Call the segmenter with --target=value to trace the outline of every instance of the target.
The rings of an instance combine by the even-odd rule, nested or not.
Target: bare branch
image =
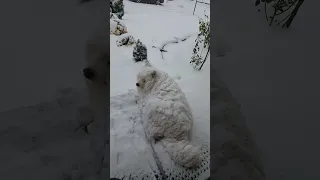
[[[162,59],[164,60],[164,57],[163,52],[169,52],[163,48],[166,48],[164,47],[170,44],[174,44],[185,41],[186,40],[191,37],[191,35],[187,35],[189,36],[186,36],[182,38],[174,37],[174,40],[167,41],[162,44],[161,47],[152,46],[152,48],[156,48],[160,50]]]
[[[292,6],[296,4],[297,1],[298,3],[298,0],[295,1],[295,2],[291,4],[288,8],[281,12],[276,14],[277,16],[282,14],[290,9],[291,9]]]

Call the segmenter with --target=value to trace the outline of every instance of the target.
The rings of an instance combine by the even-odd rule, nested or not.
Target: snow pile
[[[117,41],[116,42],[117,46],[130,45],[134,44],[135,42],[134,37],[131,35],[127,33],[126,34],[120,35]]]
[[[127,27],[117,19],[110,19],[110,34],[113,34],[119,36],[119,35],[127,33]]]

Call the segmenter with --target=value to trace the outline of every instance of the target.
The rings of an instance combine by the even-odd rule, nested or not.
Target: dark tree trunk
[[[286,26],[284,27],[289,28],[292,23],[293,20],[297,14],[299,9],[303,3],[305,1],[303,0],[298,0],[298,2],[291,14],[287,21],[286,22],[283,26]]]

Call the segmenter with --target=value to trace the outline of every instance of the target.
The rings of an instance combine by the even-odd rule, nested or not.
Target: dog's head
[[[110,65],[109,48],[108,46],[103,44],[104,43],[98,43],[100,42],[95,40],[91,40],[86,42],[86,55],[87,67],[85,67],[82,71],[84,77],[89,81],[96,84],[103,85],[107,85],[107,81],[109,70]]]
[[[137,76],[137,80],[136,85],[137,88],[139,93],[146,93],[150,91],[153,87],[157,80],[158,73],[160,73],[155,69],[150,67],[146,67],[140,71]]]

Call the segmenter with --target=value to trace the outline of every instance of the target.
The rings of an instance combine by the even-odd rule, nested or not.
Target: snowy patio
[[[133,36],[135,40],[139,39],[147,48],[147,54],[149,62],[155,67],[166,72],[177,81],[179,85],[185,93],[193,111],[195,131],[197,131],[199,135],[203,134],[207,136],[205,140],[209,141],[210,123],[210,70],[210,61],[206,62],[205,66],[202,71],[196,71],[190,63],[194,42],[198,32],[198,17],[192,15],[194,3],[185,1],[170,1],[160,6],[124,1],[124,6],[125,14],[120,21],[128,28],[128,34]],[[117,108],[111,108],[110,156],[111,158],[111,175],[120,170],[122,173],[130,171],[122,169],[130,166],[127,164],[137,164],[138,161],[141,166],[151,166],[139,168],[150,169],[149,176],[154,174],[150,168],[155,166],[148,165],[148,158],[149,149],[143,133],[139,118],[133,115],[138,113],[137,105],[135,102],[130,109],[125,110]],[[111,52],[110,65],[110,97],[116,97],[119,95],[124,95],[130,92],[135,93],[136,87],[136,76],[140,69],[144,66],[143,62],[136,63],[133,59],[133,48],[135,45],[118,47],[116,42],[120,36],[110,35],[110,48]],[[178,38],[182,38],[187,36],[190,38],[175,44],[170,44],[165,48],[167,52],[162,55],[158,48],[164,43]],[[189,176],[197,179],[207,179],[209,176],[209,163],[206,159],[203,164],[203,170],[202,175]],[[168,178],[178,178],[177,172],[185,173],[183,168],[169,169]],[[210,11],[209,6],[203,6],[196,12],[203,17],[205,8],[209,15]],[[168,162],[168,157],[164,158],[162,151],[159,158]],[[133,175],[138,174],[134,170],[136,167],[132,166]],[[122,107],[126,108],[125,102],[127,101],[122,101]],[[121,105],[121,101],[117,101],[116,103]],[[115,177],[122,178],[121,174]]]

